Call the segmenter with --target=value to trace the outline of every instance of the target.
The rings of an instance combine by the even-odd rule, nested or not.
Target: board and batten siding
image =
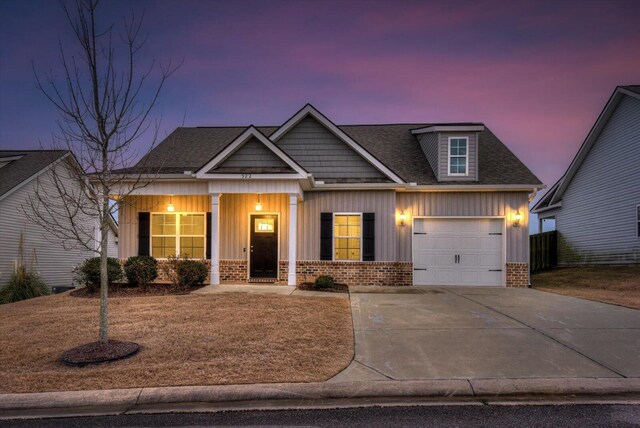
[[[473,181],[478,179],[477,172],[478,146],[478,133],[460,133],[443,132],[438,133],[439,145],[438,178],[439,181]],[[448,176],[449,137],[468,137],[468,176]]]
[[[640,204],[640,100],[629,96],[624,96],[614,111],[566,189],[562,197],[562,207],[556,213],[556,228],[559,233],[559,264],[636,263],[640,263],[640,240],[637,236],[636,206]]]
[[[18,245],[20,234],[24,232],[24,240],[25,252],[28,265],[33,261],[34,270],[38,272],[48,287],[67,287],[73,285],[73,277],[72,270],[86,259],[98,255],[94,252],[81,247],[65,248],[60,240],[41,227],[30,221],[25,214],[23,208],[29,210],[28,198],[34,194],[35,179],[10,194],[0,201],[0,281],[0,287],[4,287],[12,275],[15,261],[18,256]],[[56,189],[48,172],[39,175],[37,184],[49,194],[55,194]],[[98,222],[93,219],[79,215],[73,220],[77,223],[87,222],[87,227],[92,230]],[[75,181],[69,178],[65,180],[65,187],[70,190],[74,188],[80,193],[80,188]],[[60,168],[66,168],[66,163],[61,163],[57,166],[60,177],[65,173]],[[116,237],[110,231],[109,236],[111,242]],[[68,241],[67,247],[72,246],[74,242]],[[110,241],[109,246],[111,251],[112,245]],[[35,250],[35,260],[33,257]]]
[[[320,260],[320,217],[322,212],[333,212],[359,213],[370,212],[375,213],[375,261],[396,261],[395,191],[385,191],[310,191],[305,193],[303,202],[298,205],[298,237],[297,256],[298,260]]]
[[[211,212],[211,199],[209,195],[143,195],[141,196],[129,196],[125,199],[119,202],[118,216],[119,222],[119,258],[126,258],[138,255],[138,212],[167,212],[166,209],[169,203],[173,204],[175,208],[175,212]]]
[[[234,169],[249,168],[290,168],[287,164],[263,144],[253,137],[227,158],[217,167],[214,170],[218,168],[230,168]]]
[[[248,229],[249,213],[261,214],[266,213],[279,213],[279,219],[280,259],[286,259],[288,255],[288,212],[289,196],[284,194],[260,194],[260,201],[263,207],[262,211],[256,212],[255,205],[258,199],[257,194],[222,194],[220,200],[220,223],[219,227],[220,235],[220,259],[247,259],[246,249],[248,240]],[[166,207],[170,202],[174,205],[176,213],[183,212],[211,212],[211,197],[207,195],[158,195],[154,196],[131,196],[127,198],[127,202],[120,205],[119,213],[120,223],[120,232],[119,257],[124,259],[138,254],[138,212],[166,212]]]
[[[411,261],[412,225],[412,218],[416,216],[503,216],[507,217],[506,232],[506,262],[529,262],[529,209],[528,192],[399,192],[396,196],[396,208],[398,212],[404,211],[407,217],[407,225],[403,227],[398,227],[398,261]],[[513,227],[509,219],[510,215],[519,210],[524,215],[520,227]]]
[[[320,260],[320,212],[372,212],[376,213],[375,240],[375,256],[377,261],[395,261],[395,193],[391,191],[333,191],[331,192],[305,192],[304,201],[298,202],[298,260]],[[280,260],[286,260],[288,256],[289,195],[285,194],[261,194],[259,199],[264,209],[260,212],[255,212],[256,194],[222,194],[220,201],[220,259],[247,259],[246,249],[248,236],[248,213],[279,213],[280,217],[279,227],[280,231],[279,240]],[[166,212],[166,207],[171,200],[176,212],[210,212],[211,196],[201,195],[175,195],[171,197],[164,196],[130,196],[127,203],[121,204],[119,213],[120,229],[119,258],[125,258],[138,254],[138,212]]]
[[[384,175],[312,117],[308,116],[303,119],[275,143],[280,148],[307,171],[313,174],[316,179],[375,178],[385,178]]]

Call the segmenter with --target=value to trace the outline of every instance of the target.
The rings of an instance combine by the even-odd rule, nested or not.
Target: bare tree
[[[146,40],[141,34],[142,18],[133,14],[123,22],[121,33],[117,33],[114,25],[103,25],[98,22],[98,0],[76,0],[62,6],[68,22],[73,32],[75,49],[71,51],[59,41],[62,77],[57,78],[52,70],[42,75],[34,70],[37,86],[58,111],[58,130],[53,139],[54,147],[71,151],[74,156],[65,158],[68,168],[51,168],[49,176],[53,186],[37,185],[35,194],[28,202],[28,214],[32,220],[63,242],[65,246],[76,246],[99,252],[101,260],[100,321],[99,341],[104,343],[108,342],[108,295],[107,262],[108,232],[113,212],[118,206],[109,201],[116,193],[121,200],[147,184],[157,171],[142,167],[135,170],[128,168],[140,155],[133,144],[143,136],[151,138],[150,151],[158,136],[158,124],[150,119],[150,114],[156,105],[165,82],[178,69],[169,63],[165,65],[153,61],[141,70],[136,61]],[[100,232],[90,223],[80,220],[94,217]],[[70,181],[82,184],[80,189],[69,185]],[[157,76],[158,81],[151,82]]]

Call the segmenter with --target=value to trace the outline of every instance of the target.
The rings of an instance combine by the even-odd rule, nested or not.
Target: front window
[[[468,138],[464,137],[451,137],[449,140],[449,175],[468,175]]]
[[[187,258],[201,259],[205,259],[206,222],[204,213],[173,213],[169,214],[165,213],[151,214],[151,228],[152,234],[151,238],[152,256],[156,258],[166,258],[178,254],[186,255]]]
[[[334,260],[361,260],[361,227],[362,217],[360,213],[353,214],[334,214]]]

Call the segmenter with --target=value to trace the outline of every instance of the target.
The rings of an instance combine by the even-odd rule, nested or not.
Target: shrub
[[[208,276],[208,270],[206,264],[200,261],[192,260],[182,260],[178,263],[177,272],[181,289],[187,289],[196,285],[202,285]]]
[[[321,275],[315,279],[315,286],[318,288],[333,288],[335,282],[333,277],[328,275]]]
[[[92,293],[100,289],[100,257],[94,257],[85,260],[84,262],[74,269],[75,279],[77,282],[87,287],[87,290]],[[108,258],[107,263],[108,284],[110,285],[123,279],[123,274],[121,266],[116,258]]]
[[[191,287],[197,285],[202,285],[208,276],[208,270],[206,264],[201,261],[187,259],[187,255],[181,254],[169,257],[167,263],[162,265],[162,267],[166,275],[172,283],[175,289],[185,291]]]
[[[23,266],[19,266],[16,271],[13,273],[9,282],[4,288],[0,290],[0,304],[10,303],[50,294],[50,292],[43,281],[36,272],[29,271]]]
[[[124,266],[124,272],[129,284],[136,285],[143,290],[146,290],[149,284],[153,282],[158,277],[158,272],[157,267],[158,263],[156,259],[150,256],[134,256],[128,258]]]

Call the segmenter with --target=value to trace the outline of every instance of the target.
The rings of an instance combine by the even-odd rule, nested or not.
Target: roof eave
[[[411,134],[416,135],[425,133],[438,132],[481,132],[485,130],[485,125],[462,125],[464,126],[456,125],[435,125],[411,130]]]

